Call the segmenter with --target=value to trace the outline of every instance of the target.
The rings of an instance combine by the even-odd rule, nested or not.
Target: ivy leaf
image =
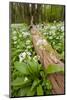
[[[46,70],[47,74],[51,74],[57,72],[64,72],[64,67],[59,66],[59,65],[54,64],[50,64],[48,65]]]
[[[40,84],[37,88],[37,95],[43,95],[43,90],[41,85]]]

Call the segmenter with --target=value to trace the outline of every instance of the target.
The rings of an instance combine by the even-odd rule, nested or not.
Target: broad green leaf
[[[41,68],[40,64],[37,64],[39,63],[32,60],[28,60],[28,62],[31,72],[32,73],[34,74],[35,72],[37,75],[40,70],[40,66]]]
[[[14,86],[20,86],[25,87],[31,84],[31,80],[25,80],[22,78],[17,78],[17,79],[13,81],[11,85]]]
[[[43,95],[43,90],[41,85],[40,84],[37,88],[37,95]]]
[[[24,78],[17,78],[12,82],[12,86],[18,86],[23,84]]]
[[[26,96],[27,95],[27,91],[30,90],[30,87],[26,87],[19,90],[19,96]]]
[[[35,90],[31,91],[30,89],[28,90],[27,91],[26,97],[27,96],[34,96],[34,95],[36,91]]]
[[[14,63],[16,70],[17,70],[23,74],[24,75],[29,75],[29,72],[27,68],[27,64],[23,62],[16,62]]]
[[[64,72],[64,67],[62,67],[58,65],[54,64],[49,64],[51,65],[48,65],[46,70],[47,74],[51,74],[57,72]]]
[[[38,84],[39,86],[40,80],[36,79],[35,79],[32,84],[31,90],[34,90],[35,89]]]

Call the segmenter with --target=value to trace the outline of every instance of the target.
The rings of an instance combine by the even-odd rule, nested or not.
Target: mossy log
[[[55,53],[55,49],[54,51],[53,49],[49,43],[48,43],[46,39],[44,39],[41,37],[41,33],[39,32],[35,26],[33,26],[31,30],[32,35],[32,39],[35,50],[38,56],[40,56],[40,61],[42,65],[43,65],[46,70],[48,68],[46,67],[50,64],[56,64],[62,67],[64,67],[64,63],[60,61],[60,59],[58,57],[56,51]],[[52,87],[52,94],[64,94],[64,90],[65,92],[64,87],[64,73],[59,73],[61,72],[57,73],[59,72],[52,74],[51,73],[48,77],[48,79],[51,81],[53,89]]]

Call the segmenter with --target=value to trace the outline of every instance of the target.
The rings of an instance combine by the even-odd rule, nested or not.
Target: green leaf
[[[32,84],[31,90],[34,90],[35,89],[38,84],[39,86],[40,80],[36,79],[35,79]]]
[[[29,92],[27,89],[27,96],[34,96],[35,92],[37,91],[33,90],[35,91],[31,91],[29,88]]]
[[[22,78],[18,78],[14,80],[11,84],[13,86],[20,86],[25,87],[31,84],[31,80],[25,80]]]
[[[19,96],[26,96],[28,90],[30,90],[30,87],[25,87],[27,88],[23,88],[19,90]]]
[[[27,64],[23,62],[16,62],[14,63],[16,70],[17,70],[23,74],[24,75],[29,75],[29,72],[27,68]]]
[[[32,74],[33,73],[35,75],[35,74],[38,74],[40,70],[41,65],[37,63],[39,63],[32,60],[28,60],[28,62]],[[34,73],[35,73],[35,74]]]
[[[40,84],[37,88],[37,95],[43,95],[43,90],[41,85]]]
[[[47,74],[51,74],[57,72],[64,72],[64,67],[59,66],[59,65],[54,64],[50,64],[48,65],[46,70]]]
[[[23,84],[23,82],[24,78],[17,78],[12,82],[12,86],[18,86]]]

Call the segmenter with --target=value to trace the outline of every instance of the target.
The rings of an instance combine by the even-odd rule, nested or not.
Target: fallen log
[[[42,65],[43,65],[46,70],[48,68],[46,67],[50,64],[55,64],[59,66],[64,67],[64,63],[60,61],[60,59],[58,57],[56,51],[55,53],[55,49],[54,51],[53,49],[46,40],[47,39],[43,39],[40,32],[39,32],[35,26],[33,26],[31,30],[32,35],[32,39],[35,50],[38,56],[40,56],[40,61]],[[59,72],[51,74],[48,76],[49,81],[50,80],[52,84],[52,94],[64,94],[64,74]]]

